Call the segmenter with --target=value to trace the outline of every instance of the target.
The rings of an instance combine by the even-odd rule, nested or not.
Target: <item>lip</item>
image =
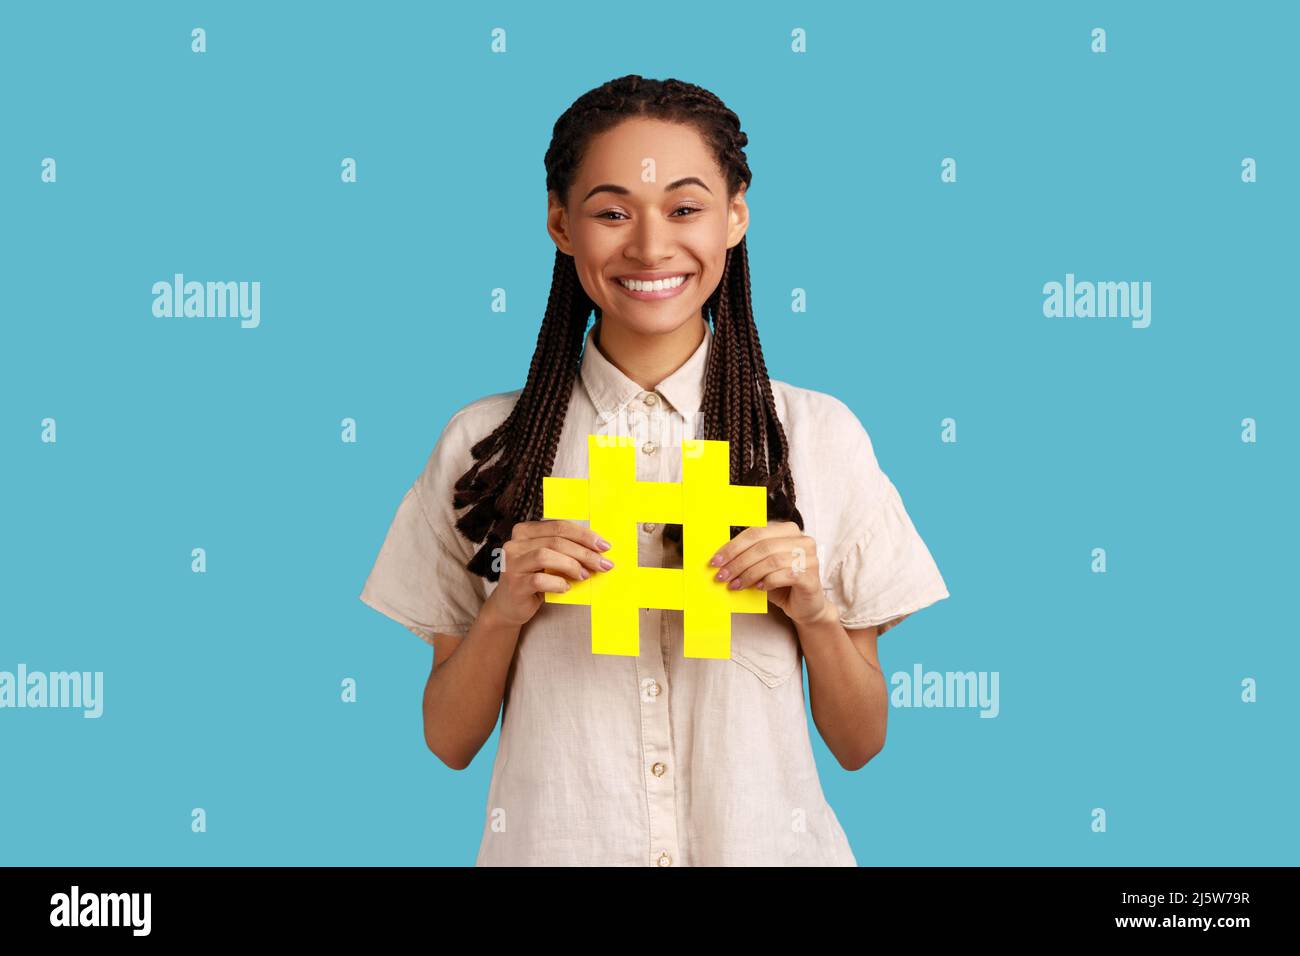
[[[613,281],[617,288],[625,295],[636,300],[651,301],[673,298],[683,292],[694,278],[695,273],[667,272],[658,273],[632,273],[617,277]],[[685,280],[675,288],[656,291],[633,291],[624,286],[618,279],[636,279],[642,281],[654,281],[658,279],[667,279],[685,274]]]

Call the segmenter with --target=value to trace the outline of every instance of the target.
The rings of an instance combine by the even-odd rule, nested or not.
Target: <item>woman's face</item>
[[[701,314],[703,305],[721,281],[727,250],[743,238],[749,221],[743,190],[729,203],[725,181],[709,149],[694,127],[635,117],[592,139],[571,189],[567,208],[551,192],[547,227],[559,250],[573,256],[583,289],[600,308],[603,322],[616,323],[640,334],[666,333]],[[648,278],[685,276],[679,287],[644,291],[628,290],[619,280],[637,276]]]

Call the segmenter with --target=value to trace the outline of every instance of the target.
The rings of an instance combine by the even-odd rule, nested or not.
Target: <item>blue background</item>
[[[555,248],[546,234],[543,156],[554,120],[582,92],[622,73],[681,78],[710,88],[738,113],[749,136],[752,297],[771,377],[841,397],[861,418],[953,594],[881,638],[883,670],[999,671],[1001,716],[982,720],[974,709],[891,709],[887,748],[858,773],[845,772],[813,732],[824,789],[862,864],[1280,864],[1297,862],[1294,574],[1296,439],[1296,5],[957,3],[696,5],[669,15],[632,6],[252,3],[4,4],[0,24],[0,234],[4,345],[0,352],[0,447],[3,451],[1,669],[104,671],[105,716],[87,721],[78,710],[0,710],[0,864],[472,864],[480,840],[495,736],[465,772],[450,771],[424,748],[419,707],[432,649],[357,599],[392,515],[452,411],[483,395],[522,386],[547,298]],[[260,280],[262,322],[153,318],[151,285],[178,272],[197,280]],[[1043,283],[1077,279],[1152,282],[1152,323],[1043,317]],[[340,680],[358,679],[359,703],[340,704]],[[340,183],[342,157],[358,159],[359,183]],[[1092,27],[1107,28],[1108,53],[1089,52]],[[207,548],[207,574],[190,572],[190,548]],[[45,416],[58,419],[58,444],[38,440]],[[508,30],[508,53],[490,53],[492,28]],[[342,418],[358,420],[358,443],[339,441]],[[207,29],[208,53],[190,52],[192,27]],[[58,183],[39,181],[44,156],[58,160]],[[808,289],[808,313],[790,313],[794,287]],[[792,28],[808,30],[808,53],[790,52]],[[1259,702],[1240,702],[1244,677],[1258,679]],[[1090,573],[1092,548],[1107,549],[1108,572]],[[494,287],[508,290],[509,312],[489,311]],[[1258,420],[1258,443],[1240,441],[1242,418]],[[955,185],[938,181],[946,156],[959,162]],[[1259,182],[1240,182],[1245,156],[1258,160]],[[191,808],[206,809],[208,832],[191,833]],[[1091,832],[1091,808],[1106,808],[1108,832]],[[950,415],[959,441],[938,440]]]

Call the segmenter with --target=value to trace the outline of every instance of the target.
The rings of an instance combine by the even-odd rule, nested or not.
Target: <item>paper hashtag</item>
[[[544,519],[585,520],[613,545],[605,554],[616,567],[573,583],[567,593],[545,593],[545,602],[591,605],[592,653],[639,656],[639,608],[683,610],[685,658],[730,658],[731,613],[767,613],[767,592],[750,589],[732,590],[714,578],[717,570],[707,562],[730,538],[731,526],[766,526],[767,498],[765,487],[730,485],[728,441],[690,439],[682,443],[682,483],[637,481],[635,447],[631,437],[588,434],[588,479],[543,477]],[[637,525],[641,522],[680,523],[683,527],[683,569],[639,567]]]

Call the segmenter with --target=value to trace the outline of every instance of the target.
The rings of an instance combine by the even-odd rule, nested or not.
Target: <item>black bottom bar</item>
[[[412,868],[89,868],[12,868],[0,870],[0,917],[6,938],[76,936],[79,944],[134,937],[202,943],[266,940],[374,941],[402,933],[437,944],[453,926],[458,939],[481,933],[484,943],[529,926],[541,945],[563,945],[554,933],[568,927],[581,940],[584,930],[608,921],[625,926],[628,937],[670,930],[676,940],[686,927],[699,927],[704,936],[735,931],[737,907],[751,910],[748,926],[771,924],[815,938],[842,929],[866,943],[877,929],[915,930],[918,940],[1120,936],[1185,941],[1195,936],[1229,944],[1256,930],[1284,930],[1290,922],[1298,868],[930,868],[659,870]]]

